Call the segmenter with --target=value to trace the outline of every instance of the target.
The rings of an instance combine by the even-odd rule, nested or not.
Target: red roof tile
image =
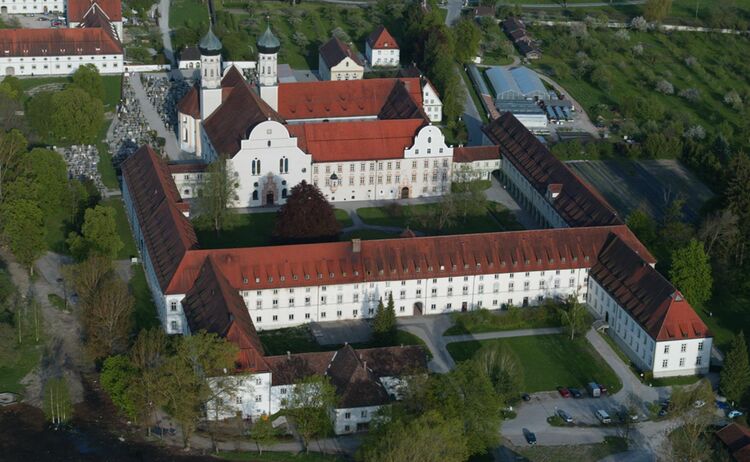
[[[191,223],[183,214],[179,206],[183,204],[166,164],[149,146],[145,145],[128,158],[122,165],[123,180],[131,197],[147,251],[154,269],[159,284],[162,290],[166,289],[180,263],[189,250],[197,247],[197,240]]]
[[[200,119],[200,85],[197,81],[179,102],[177,108],[179,113],[188,115],[195,119]]]
[[[191,332],[197,332],[203,330],[209,333],[214,333],[236,344],[239,349],[237,360],[237,366],[242,370],[252,372],[267,371],[268,367],[263,360],[263,347],[254,326],[245,303],[237,290],[232,288],[210,256],[205,261],[193,286],[187,293],[182,302],[184,312]]]
[[[165,293],[170,294],[184,294],[192,287],[206,258],[211,255],[232,286],[239,290],[251,290],[351,283],[372,281],[409,279],[580,268],[593,266],[608,237],[613,233],[635,249],[651,263],[655,260],[625,225],[617,226],[585,228],[569,228],[394,239],[362,241],[360,252],[354,252],[351,243],[343,242],[230,249],[192,250],[186,253]]]
[[[168,169],[171,174],[196,173],[204,172],[208,169],[208,164],[201,162],[190,162],[186,163],[168,163]]]
[[[0,56],[56,56],[79,55],[110,55],[123,53],[120,43],[103,29],[99,28],[62,28],[58,29],[0,29]]]
[[[617,225],[623,223],[615,211],[598,192],[581,180],[559,160],[525,127],[509,112],[482,128],[492,142],[499,145],[502,158],[507,160],[524,176],[540,195],[545,196],[547,192],[547,186],[551,183],[562,184],[562,190],[559,196],[551,202],[552,206],[567,224],[574,227],[587,226]]]
[[[383,109],[398,82],[402,82],[415,104],[422,107],[422,94],[419,78],[381,78],[375,79],[289,83],[283,83],[279,84],[278,101],[278,113],[287,120],[301,119],[369,116],[377,116]]]
[[[338,64],[343,60],[348,57],[360,66],[364,65],[359,57],[348,45],[341,41],[338,37],[334,36],[320,47],[319,50],[320,55],[329,68],[330,68]]]
[[[383,25],[379,25],[368,37],[367,42],[372,49],[398,49],[399,47],[397,42],[395,39]]]
[[[736,462],[750,462],[750,429],[735,423],[731,423],[716,432],[717,438],[723,442],[733,457]]]
[[[241,140],[246,139],[253,127],[266,120],[274,120],[284,123],[283,119],[264,101],[254,91],[243,79],[234,86],[224,88],[226,96],[223,102],[203,123],[203,128],[211,141],[214,148],[219,155],[226,155],[233,156],[239,151]]]
[[[500,160],[500,154],[497,146],[464,146],[454,148],[453,153],[453,162],[464,163],[485,160]]]
[[[601,250],[597,264],[592,267],[590,275],[623,308],[638,322],[651,337],[657,341],[663,341],[711,337],[707,327],[678,290],[655,269],[649,264],[652,260],[645,260],[643,254],[638,252],[614,235]]]
[[[402,120],[377,120],[342,122],[292,124],[287,127],[291,135],[298,138],[298,147],[311,155],[314,162],[331,162],[349,160],[370,160],[403,158],[404,149],[412,145],[416,134],[419,128],[426,124],[423,119],[404,119]]]
[[[122,21],[122,7],[121,0],[67,0],[67,16],[68,22],[82,22],[85,15],[92,7],[94,5],[98,6],[106,15],[110,21]]]

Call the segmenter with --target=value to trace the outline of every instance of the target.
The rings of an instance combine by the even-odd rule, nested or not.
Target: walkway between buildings
[[[175,55],[172,47],[169,24],[170,0],[160,0],[158,7],[159,18],[158,21],[163,43],[163,47],[165,56],[170,62],[173,68],[177,66]]]
[[[158,136],[165,139],[164,151],[169,159],[174,160],[181,159],[181,151],[178,146],[176,136],[174,132],[166,128],[157,111],[149,99],[141,82],[139,73],[133,73],[130,77],[130,83],[139,102],[144,116],[148,125],[157,132]]]

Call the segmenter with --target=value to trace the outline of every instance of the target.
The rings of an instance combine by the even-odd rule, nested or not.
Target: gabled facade
[[[120,0],[67,0],[67,15],[68,27],[72,28],[87,27],[89,28],[94,27],[111,28],[113,34],[118,41],[122,42],[123,31],[122,5]]]
[[[372,67],[400,67],[400,54],[399,45],[393,37],[384,26],[380,25],[370,34],[366,40],[365,46],[366,52],[366,59]]]
[[[337,37],[334,36],[319,48],[319,73],[322,80],[331,80],[335,81],[344,80],[358,80],[363,78],[364,72],[364,67],[362,61],[351,48]]]

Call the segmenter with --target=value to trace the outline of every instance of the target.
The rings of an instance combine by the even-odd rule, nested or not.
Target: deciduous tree
[[[46,249],[45,236],[45,230],[43,224],[43,212],[35,202],[25,199],[15,199],[4,202],[0,207],[0,226],[2,226],[2,237],[18,260],[22,264],[28,268],[33,275],[33,262],[42,255]]]
[[[209,222],[218,235],[222,229],[226,226],[232,214],[232,207],[238,186],[237,180],[235,178],[233,169],[224,155],[209,165],[205,183],[197,201],[197,206],[200,216]]]
[[[741,331],[733,338],[731,346],[724,359],[724,364],[720,376],[720,389],[723,395],[727,397],[732,403],[740,403],[746,398],[748,390],[750,386],[750,361],[748,358],[748,350],[743,330]]]
[[[137,421],[148,429],[146,433],[150,434],[150,428],[154,420],[156,411],[164,404],[165,398],[159,387],[161,383],[163,374],[162,367],[167,358],[167,336],[160,327],[147,330],[141,330],[129,352],[129,356],[133,366],[137,368],[138,373],[133,376],[128,390],[134,405]]]
[[[112,401],[118,408],[122,412],[129,418],[134,419],[137,417],[136,407],[133,401],[133,396],[130,390],[131,384],[138,371],[127,356],[121,355],[111,356],[104,360],[100,377],[100,382]]]
[[[275,235],[282,240],[293,241],[315,241],[335,239],[340,231],[340,225],[335,216],[333,207],[326,199],[317,186],[309,184],[304,180],[292,188],[286,202],[278,212],[275,228]]]
[[[112,264],[111,260],[100,255],[94,255],[83,261],[73,266],[71,271],[73,284],[81,302],[85,304],[91,303],[102,282],[111,276]]]
[[[76,87],[69,87],[54,94],[51,99],[51,106],[45,109],[50,112],[50,126],[54,139],[64,143],[77,144],[94,144],[104,122],[104,107],[102,101],[89,95],[86,91]]]
[[[576,295],[569,295],[563,307],[559,309],[560,317],[563,325],[570,335],[570,339],[573,340],[578,335],[582,334],[587,327],[588,322],[586,310],[585,306],[579,302]]]
[[[644,9],[644,14],[647,20],[652,21],[660,21],[667,17],[670,13],[672,4],[672,0],[647,0]]]
[[[310,442],[313,437],[327,435],[331,430],[331,423],[329,412],[336,404],[336,394],[333,386],[325,376],[309,376],[296,384],[290,396],[282,405],[286,409],[286,413],[293,418],[295,425],[307,453]]]
[[[3,182],[21,161],[22,156],[26,151],[27,145],[27,141],[23,134],[18,130],[11,130],[0,134],[0,203],[3,199]]]
[[[481,31],[474,21],[467,18],[463,18],[454,26],[454,30],[456,45],[456,58],[461,62],[469,62],[476,56],[479,50],[479,46],[482,36]]]
[[[250,437],[256,444],[259,454],[263,454],[263,447],[271,444],[276,441],[278,433],[276,429],[273,426],[271,419],[268,415],[264,414],[255,421],[250,431]]]
[[[92,297],[91,302],[82,304],[82,319],[86,338],[85,345],[88,354],[94,359],[100,359],[115,354],[124,352],[127,347],[127,342],[133,320],[134,300],[128,289],[127,284],[116,277],[109,277],[99,285]]]
[[[523,372],[518,359],[514,353],[509,349],[503,347],[499,344],[489,344],[480,349],[474,357],[474,359],[482,372],[488,376],[492,383],[496,392],[501,398],[503,403],[511,403],[517,399],[519,395],[524,382]]]
[[[683,294],[690,303],[696,306],[701,306],[711,297],[713,282],[710,263],[708,257],[704,251],[703,244],[693,238],[685,247],[678,249],[673,253],[670,274],[670,280]]]
[[[67,240],[69,248],[73,254],[78,260],[82,260],[89,255],[100,255],[112,259],[116,258],[118,253],[123,248],[123,243],[118,234],[115,216],[115,210],[111,207],[98,205],[85,211],[84,222],[80,234],[72,232]]]
[[[103,101],[105,94],[103,80],[97,68],[92,64],[87,64],[83,66],[79,66],[75,73],[73,74],[72,79],[73,86],[79,88],[87,93],[92,97]]]

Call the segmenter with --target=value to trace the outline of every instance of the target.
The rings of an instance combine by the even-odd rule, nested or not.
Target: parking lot
[[[62,13],[58,15],[49,13],[48,14],[20,15],[2,15],[3,19],[13,18],[19,22],[22,28],[31,29],[35,29],[48,28],[52,27],[52,21],[57,19],[58,16],[64,17]],[[63,19],[58,27],[67,27],[66,23]]]

